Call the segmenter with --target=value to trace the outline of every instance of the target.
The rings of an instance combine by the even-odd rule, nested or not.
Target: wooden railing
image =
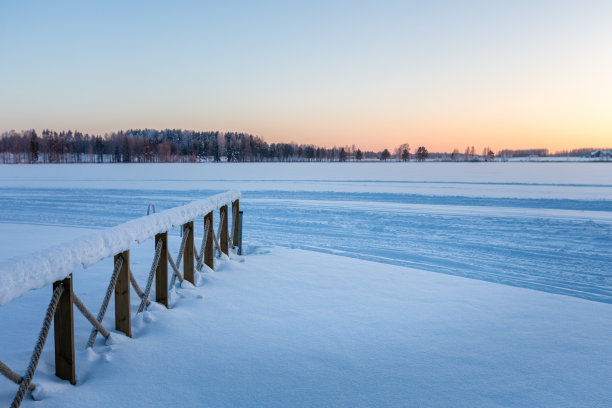
[[[93,327],[87,347],[92,347],[98,332],[107,338],[110,333],[101,325],[111,296],[114,292],[115,308],[115,329],[131,337],[131,285],[141,300],[140,313],[150,303],[149,295],[153,281],[155,281],[155,301],[168,307],[169,276],[168,264],[172,267],[172,283],[175,278],[195,283],[195,269],[201,270],[204,265],[213,270],[215,255],[229,255],[230,248],[238,247],[238,255],[242,253],[242,214],[239,208],[240,192],[228,192],[162,212],[146,216],[70,243],[54,247],[25,258],[0,265],[0,274],[9,282],[0,293],[0,306],[30,290],[52,284],[53,294],[28,368],[23,377],[0,361],[0,373],[17,384],[19,388],[11,406],[16,408],[20,405],[27,391],[35,388],[32,379],[53,319],[55,344],[55,375],[76,385],[73,305],[77,306]],[[114,256],[114,269],[98,316],[94,317],[85,307],[73,290],[72,273],[78,265],[89,266],[108,256]],[[130,247],[137,242],[142,242],[154,237],[155,255],[144,292],[139,286],[130,269]],[[168,231],[179,226],[182,230],[181,248],[175,262],[168,250]],[[205,225],[200,252],[194,245],[194,221],[201,217]],[[36,274],[23,275],[33,262],[39,265]],[[219,210],[219,225],[216,235],[213,227],[214,213]],[[58,263],[58,254],[72,257]],[[92,246],[98,244],[99,254],[92,254]],[[232,212],[231,231],[229,223],[229,205]],[[181,275],[180,266],[181,260],[183,266]],[[79,253],[79,249],[88,249]]]

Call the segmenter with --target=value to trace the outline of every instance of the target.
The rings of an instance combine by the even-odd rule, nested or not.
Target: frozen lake
[[[608,163],[274,163],[239,164],[201,164],[0,166],[0,230],[3,223],[104,228],[146,214],[147,205],[152,201],[161,210],[229,189],[240,189],[243,193],[241,208],[245,213],[244,237],[248,244],[262,246],[275,245],[325,252],[534,289],[612,303],[612,165]],[[3,259],[13,255],[0,252]]]

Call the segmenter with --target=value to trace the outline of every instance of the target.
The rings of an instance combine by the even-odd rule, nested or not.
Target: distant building
[[[602,160],[610,160],[612,157],[612,151],[610,150],[597,150],[591,152],[590,155],[591,158],[598,158]]]

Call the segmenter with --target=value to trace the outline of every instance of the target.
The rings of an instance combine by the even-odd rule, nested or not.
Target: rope
[[[204,250],[207,232],[208,221],[205,217],[205,223],[204,234],[200,251],[199,252],[196,245],[194,241],[194,254],[196,261],[196,268],[197,270],[199,264],[202,262],[202,258]]]
[[[206,241],[207,241],[209,226],[210,226],[210,222],[208,218],[206,218],[205,221],[204,235],[202,241],[201,245],[200,254],[198,255],[194,244],[194,252],[197,260],[197,264],[196,269],[201,272],[203,266],[204,260]]]
[[[151,268],[146,287],[137,313],[141,313],[144,309],[148,302],[148,297],[149,297],[152,284],[155,272],[157,268],[161,254],[163,244],[163,240],[160,239],[157,244],[155,250],[155,254],[153,262]]]
[[[123,257],[119,256],[116,261],[114,267],[113,273],[110,281],[102,304],[96,320],[101,323],[104,317],[110,298],[115,287],[119,272],[122,266],[123,262]],[[93,326],[88,342],[87,347],[93,347],[98,331],[97,327]]]
[[[170,287],[174,287],[177,275],[179,278],[180,282],[183,282],[183,278],[179,270],[180,265],[182,260],[185,248],[186,241],[190,233],[190,228],[187,228],[183,236],[177,257],[177,261],[175,265],[170,254],[168,254],[168,258],[170,262],[170,264],[174,271],[171,281]]]
[[[238,211],[233,211],[236,209],[235,208],[232,204],[232,226],[230,236],[230,242],[229,242],[232,248],[234,248],[235,247],[234,242],[234,231],[238,221]]]
[[[176,278],[178,277],[180,282],[182,283],[184,279],[182,275],[179,270],[179,266],[177,266],[172,258],[171,254],[169,252],[168,257],[169,263],[172,269],[173,269],[173,273],[170,285],[170,287],[173,287],[175,283]]]
[[[95,317],[91,313],[85,306],[75,293],[73,293],[73,302],[77,307],[78,309],[91,324],[103,335],[106,340],[110,335],[109,333]]]
[[[224,224],[225,216],[225,211],[221,210],[223,211],[220,211],[220,216],[219,225],[217,233],[217,244],[218,244],[221,234],[222,228]],[[219,246],[219,254],[221,254],[221,250]]]
[[[184,251],[187,238],[189,236],[190,230],[191,229],[187,228],[184,235],[180,246],[179,253],[177,257],[177,269],[179,265],[180,266],[181,261],[184,254]]]
[[[137,281],[132,273],[131,268],[130,269],[130,281],[133,287],[140,299],[143,299],[144,295],[144,294],[139,285]],[[150,302],[149,302],[147,298],[147,303],[146,305],[148,306]]]
[[[1,361],[0,362],[0,373],[13,382],[19,385],[23,379],[19,374],[15,372],[9,367]],[[28,388],[29,390],[33,390],[35,389],[35,385],[34,384],[30,384]]]
[[[200,257],[197,248],[196,244],[194,243],[193,249],[194,253],[194,256],[196,260],[196,263],[199,263],[201,258]]]
[[[219,243],[220,235],[221,237],[222,227],[226,225],[225,224],[226,219],[224,210],[221,210],[220,214],[220,218],[218,231],[217,236],[213,235],[219,256],[222,256],[223,253],[221,247]],[[228,243],[228,249],[229,247],[229,241]],[[228,254],[229,256],[229,252],[228,250]]]
[[[154,203],[150,203],[148,206],[147,211],[147,215],[151,215],[150,214],[151,209],[153,213],[156,213],[155,205]]]
[[[214,245],[213,253],[214,255],[215,249],[216,249],[219,254],[220,255],[221,255],[221,251],[219,241],[217,236],[214,231],[214,229],[213,227],[212,233]],[[221,224],[220,223],[219,230],[220,231]]]
[[[25,374],[20,382],[19,389],[12,402],[11,408],[18,408],[20,405],[31,382],[50,329],[51,322],[54,316],[60,297],[63,292],[64,288],[63,284],[59,284],[55,289],[47,310],[40,333],[29,364]]]

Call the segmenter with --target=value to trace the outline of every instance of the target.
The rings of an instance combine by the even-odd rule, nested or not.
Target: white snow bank
[[[42,388],[41,402],[25,398],[22,408],[86,406],[90,408],[123,407],[442,407],[609,407],[612,400],[612,305],[407,268],[320,253],[274,247],[256,247],[244,246],[246,256],[234,256],[228,261],[220,261],[216,270],[201,275],[198,287],[174,288],[175,300],[170,310],[157,305],[133,318],[132,340],[113,331],[111,345],[99,336],[93,350],[76,352],[77,386],[54,377],[52,343],[46,346],[33,381]],[[0,309],[0,359],[20,373],[24,372],[51,288],[44,288],[45,296],[32,292]],[[94,265],[86,274],[75,274],[75,289],[87,305],[99,305],[107,282],[95,277],[110,275],[109,260]],[[145,282],[152,243],[132,247],[130,257],[137,281]],[[91,325],[75,311],[75,345],[79,351],[86,344]],[[18,386],[0,377],[0,407],[8,406]],[[105,324],[111,331],[114,324],[114,302],[110,303]],[[169,238],[171,249],[179,248],[179,236]],[[133,295],[132,313],[138,308],[137,297]]]
[[[41,288],[65,277],[81,265],[86,268],[103,259],[124,251],[130,248],[133,244],[142,242],[153,237],[159,233],[165,232],[217,209],[240,198],[241,193],[237,191],[230,191],[158,213],[136,219],[120,225],[63,244],[57,245],[21,258],[10,259],[0,264],[0,280],[4,283],[0,287],[0,307],[31,290]]]

